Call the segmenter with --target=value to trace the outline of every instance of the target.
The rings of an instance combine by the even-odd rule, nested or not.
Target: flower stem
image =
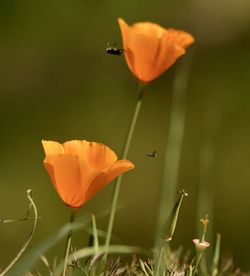
[[[127,135],[127,136],[122,153],[121,158],[122,159],[126,159],[129,149],[134,131],[137,120],[140,110],[142,102],[144,91],[144,89],[145,85],[140,84],[139,87],[139,93],[137,101],[132,118]],[[111,236],[113,228],[115,214],[120,188],[121,181],[122,179],[122,175],[116,179],[116,181],[112,199],[110,215],[108,225],[107,234],[105,242],[105,246],[108,247],[110,243]]]
[[[201,252],[199,253],[198,253],[197,257],[196,255],[195,263],[193,267],[193,272],[194,274],[193,275],[196,273],[200,263],[201,259],[203,255],[203,253]]]
[[[67,275],[66,274],[68,262],[68,258],[71,244],[72,236],[72,231],[71,229],[68,233],[66,246],[65,250],[64,267],[63,272],[63,276]],[[70,219],[69,222],[72,223],[74,222],[76,211],[75,209],[71,209],[70,215]]]

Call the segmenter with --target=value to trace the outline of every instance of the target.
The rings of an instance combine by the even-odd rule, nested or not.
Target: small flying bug
[[[157,153],[155,149],[154,151],[150,152],[148,152],[145,154],[149,157],[156,157],[157,155]]]
[[[116,47],[117,43],[116,43],[112,46],[108,46],[106,49],[107,54],[120,56],[121,55],[123,54],[123,49],[119,49]]]

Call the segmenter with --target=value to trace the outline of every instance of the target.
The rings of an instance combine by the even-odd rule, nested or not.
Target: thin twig
[[[6,275],[6,274],[14,265],[20,258],[28,246],[33,237],[36,228],[38,216],[37,213],[37,209],[35,204],[33,200],[32,191],[30,188],[28,191],[27,189],[27,196],[34,213],[34,219],[31,231],[27,240],[17,255],[5,269],[1,272],[0,276]]]

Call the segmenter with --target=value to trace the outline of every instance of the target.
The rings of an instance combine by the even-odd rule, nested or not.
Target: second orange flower
[[[146,83],[155,79],[171,66],[181,56],[185,54],[185,49],[193,43],[194,39],[192,35],[184,31],[172,29],[166,29],[157,24],[149,22],[141,22],[129,26],[123,19],[119,18],[118,21],[121,31],[123,43],[123,47],[126,61],[129,68],[139,81]]]
[[[108,147],[103,144],[93,142],[89,142],[85,140],[75,140],[66,142],[62,144],[54,141],[43,141],[42,142],[46,157],[45,156],[44,163],[45,167],[55,188],[63,201],[69,206],[72,207],[77,208],[81,206],[107,184],[121,174],[134,168],[133,163],[127,160],[117,160],[116,154]]]

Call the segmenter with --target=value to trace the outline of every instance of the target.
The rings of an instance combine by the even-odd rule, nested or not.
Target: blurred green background
[[[202,149],[208,145],[210,162],[205,175],[208,188],[208,197],[214,193],[213,226],[210,230],[214,234],[219,231],[222,235],[223,256],[232,257],[242,269],[249,270],[250,226],[249,216],[250,206],[250,128],[249,124],[250,112],[250,0],[223,0],[199,1],[195,0],[163,1],[92,1],[76,0],[34,1],[28,0],[18,1],[0,0],[0,184],[0,219],[23,217],[27,211],[26,189],[31,188],[34,192],[35,200],[41,217],[32,246],[52,234],[68,220],[69,212],[59,199],[43,167],[44,154],[41,145],[41,139],[50,139],[62,142],[71,139],[83,139],[102,142],[120,154],[137,97],[135,79],[129,71],[122,57],[108,56],[105,51],[108,42],[122,44],[117,22],[118,17],[124,18],[129,24],[140,21],[153,21],[162,25],[187,30],[195,36],[197,42],[187,51],[194,53],[187,94],[186,124],[179,176],[179,186],[186,189],[190,196],[184,202],[174,241],[174,248],[183,245],[185,250],[193,248],[192,239],[196,237],[197,211],[199,185],[203,176],[201,157]],[[122,207],[116,217],[114,233],[122,243],[152,247],[153,243],[165,151],[168,132],[173,83],[176,65],[148,86],[128,158],[136,164],[136,168],[124,177],[119,202]],[[30,223],[18,222],[10,224],[0,224],[0,267],[5,267],[15,255],[28,235]],[[108,185],[79,211],[79,216],[88,213],[98,213],[109,208],[113,185]],[[81,247],[87,244],[87,235],[78,232],[76,246]],[[106,230],[107,217],[99,217],[97,223],[99,228]],[[64,242],[48,255],[63,255]],[[157,158],[146,158],[146,151],[157,150]]]

